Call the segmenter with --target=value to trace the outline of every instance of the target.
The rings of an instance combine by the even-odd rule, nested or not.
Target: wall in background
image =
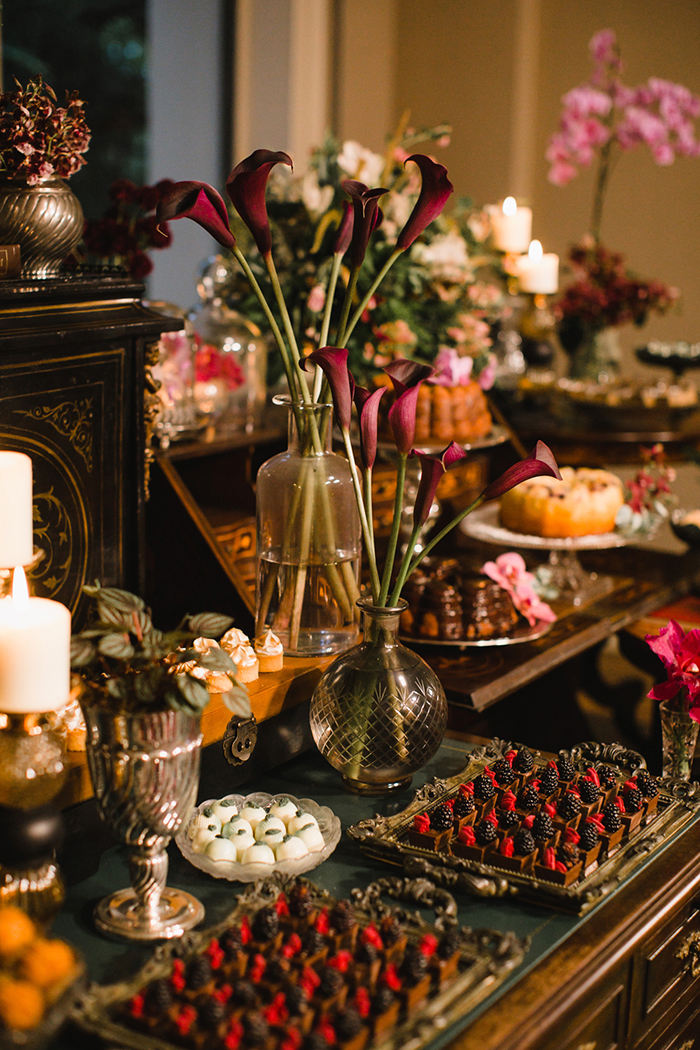
[[[376,148],[407,106],[417,126],[447,121],[453,125],[452,143],[437,158],[446,164],[457,193],[486,204],[513,192],[527,198],[534,211],[534,234],[564,258],[568,245],[586,232],[592,200],[593,172],[587,170],[565,188],[549,185],[544,150],[559,121],[561,95],[589,76],[588,42],[597,29],[614,28],[621,44],[627,83],[636,84],[654,75],[681,83],[700,95],[700,4],[695,0],[670,0],[662,6],[655,0],[452,0],[379,0],[375,3],[338,0],[349,48],[360,32],[366,44],[362,65],[343,60],[341,92],[345,99],[374,97],[373,107],[339,109],[339,136],[350,135]],[[629,328],[622,337],[628,350],[649,338],[700,340],[700,234],[696,218],[700,209],[700,161],[682,158],[669,168],[658,168],[645,147],[622,157],[612,177],[603,224],[603,238],[610,247],[626,254],[629,266],[644,277],[661,279],[682,289],[682,312],[650,321],[644,330]],[[377,76],[368,83],[367,69],[376,66]],[[387,99],[393,90],[393,108],[387,110]],[[386,114],[394,112],[388,127]]]

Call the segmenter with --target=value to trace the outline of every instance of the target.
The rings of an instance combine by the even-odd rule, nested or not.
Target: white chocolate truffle
[[[235,861],[237,857],[236,847],[231,840],[218,836],[211,840],[207,845],[204,852],[208,856],[215,861]]]
[[[208,827],[209,824],[215,824],[216,822],[211,820],[211,818],[206,816],[202,813],[197,813],[192,819],[188,827],[187,834],[190,840],[194,838],[198,830]]]
[[[233,817],[237,815],[237,807],[235,801],[229,798],[225,798],[215,801],[210,808],[213,814],[217,816],[221,821],[222,825],[230,821]]]
[[[284,822],[280,819],[274,816],[267,816],[257,824],[254,830],[254,835],[256,840],[260,841],[269,829],[276,829],[286,834],[287,830]]]
[[[234,843],[239,858],[244,850],[256,843],[253,834],[248,830],[241,828],[228,834],[227,831],[231,824],[226,824],[222,830],[222,836],[228,839]]]
[[[239,812],[239,816],[248,821],[253,832],[261,821],[265,819],[267,815],[265,810],[261,806],[251,803],[243,806]]]
[[[296,804],[286,796],[283,796],[273,801],[268,810],[268,815],[276,817],[282,820],[286,826],[290,819],[294,817],[298,811]]]
[[[307,846],[309,852],[317,852],[322,850],[325,846],[325,842],[322,834],[317,824],[308,824],[293,833]]]
[[[248,833],[254,841],[253,830],[249,822],[243,818],[237,815],[223,825],[221,832],[222,837],[233,838],[241,829]]]
[[[275,860],[275,855],[271,847],[259,842],[248,847],[243,853],[241,860],[243,864],[252,863],[270,865],[274,864]]]
[[[219,830],[213,823],[205,827],[198,828],[192,840],[192,847],[196,852],[200,852],[204,851],[209,842],[218,836]]]
[[[283,839],[287,833],[285,828],[271,827],[267,828],[261,836],[257,834],[263,823],[256,828],[256,841],[262,842],[274,849]]]
[[[303,827],[311,824],[317,827],[318,823],[316,819],[312,814],[303,812],[297,810],[296,815],[291,818],[287,825],[287,829],[290,834],[294,834]]]
[[[212,806],[206,806],[201,812],[207,819],[207,824],[215,824],[220,831],[222,824],[222,820],[213,810]]]
[[[309,849],[300,837],[296,835],[286,835],[283,839],[277,846],[275,850],[275,854],[277,861],[292,860],[300,859],[309,854]]]

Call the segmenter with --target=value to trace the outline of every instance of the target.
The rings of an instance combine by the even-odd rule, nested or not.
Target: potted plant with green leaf
[[[92,600],[94,614],[85,629],[71,639],[71,667],[82,679],[80,700],[86,723],[88,764],[101,817],[130,849],[129,864],[132,886],[98,902],[95,915],[97,925],[106,933],[140,941],[178,936],[202,919],[202,905],[191,895],[165,886],[169,859],[164,849],[194,805],[199,776],[201,742],[200,717],[210,697],[209,680],[235,714],[249,718],[251,711],[247,690],[234,679],[236,665],[215,639],[226,631],[233,621],[228,617],[210,612],[187,618],[174,631],[163,633],[155,628],[143,599],[125,590],[97,585],[84,588]]]

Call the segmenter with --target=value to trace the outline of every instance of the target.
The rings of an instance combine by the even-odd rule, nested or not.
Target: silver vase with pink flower
[[[668,677],[654,685],[648,695],[659,702],[662,736],[662,770],[664,776],[687,780],[691,779],[693,763],[700,725],[700,629],[692,629],[686,632],[676,621],[672,620],[656,635],[647,635],[645,639],[650,648],[659,657]]]

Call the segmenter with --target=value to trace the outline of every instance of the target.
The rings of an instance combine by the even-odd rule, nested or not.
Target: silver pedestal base
[[[96,926],[102,932],[112,937],[125,940],[144,942],[178,937],[201,921],[205,913],[203,905],[193,896],[181,890],[165,887],[156,909],[146,909],[132,889],[125,889],[100,901],[95,909],[94,916]]]

